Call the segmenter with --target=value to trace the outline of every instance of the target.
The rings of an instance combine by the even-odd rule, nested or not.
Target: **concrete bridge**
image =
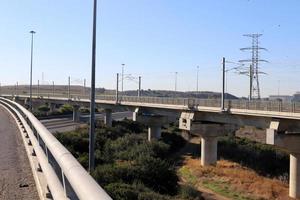
[[[133,120],[141,122],[148,126],[148,140],[155,138],[160,138],[162,126],[179,119],[179,127],[186,135],[193,134],[201,137],[201,165],[212,165],[216,163],[217,159],[217,142],[219,137],[232,132],[243,126],[252,126],[266,130],[267,136],[266,140],[268,144],[275,145],[286,150],[290,153],[290,196],[296,198],[300,198],[300,111],[300,104],[296,103],[285,103],[278,101],[255,101],[239,100],[225,101],[225,108],[221,110],[221,100],[216,100],[177,98],[143,97],[135,97],[117,96],[96,96],[96,106],[105,109],[105,123],[110,127],[112,122],[112,111],[116,109],[125,108],[133,111]],[[73,120],[79,120],[79,106],[88,106],[90,101],[88,96],[76,95],[65,95],[61,94],[45,95],[40,94],[37,96],[33,96],[33,105],[48,103],[52,109],[55,105],[68,103],[73,105]],[[24,95],[17,96],[3,95],[4,97],[14,99],[15,102],[24,103],[28,103],[28,96]]]

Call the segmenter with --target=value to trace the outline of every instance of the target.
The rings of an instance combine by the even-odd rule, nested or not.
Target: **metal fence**
[[[117,100],[116,95],[96,95],[96,101],[109,101],[120,104],[125,103],[142,103],[157,104],[176,105],[187,106],[188,108],[207,107],[212,107],[216,108],[221,107],[221,99],[209,99],[187,98],[159,97],[149,97],[143,96],[139,97],[135,96],[125,96],[119,95]],[[225,108],[230,109],[258,110],[263,111],[288,112],[293,113],[300,113],[300,102],[287,102],[277,101],[255,100],[242,100],[239,99],[235,100],[225,100]],[[33,96],[41,98],[68,98],[72,100],[76,100],[89,99],[89,95],[82,95],[82,93],[73,93],[69,95],[65,93],[42,93],[36,94],[36,92]],[[28,97],[28,95],[25,96]]]

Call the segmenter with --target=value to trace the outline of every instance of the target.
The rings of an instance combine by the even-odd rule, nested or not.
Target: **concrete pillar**
[[[181,135],[185,140],[189,141],[191,138],[191,133],[190,135],[189,131],[183,130],[181,131]]]
[[[51,113],[55,111],[56,105],[57,104],[52,103],[51,102],[49,106],[50,110]]]
[[[216,164],[217,160],[217,145],[218,141],[217,137],[201,137],[201,165],[203,166],[212,165]]]
[[[79,107],[81,106],[75,105],[73,107],[73,121],[75,122],[79,122],[80,120],[80,116]]]
[[[150,140],[154,138],[156,139],[160,139],[161,137],[161,126],[160,124],[158,125],[150,125],[148,128],[148,141],[152,141]]]
[[[289,196],[293,198],[300,198],[300,153],[291,153],[290,156],[290,172],[289,189]]]
[[[267,131],[266,138],[266,143],[269,144],[274,145],[280,148],[287,150],[290,154],[290,163],[289,192],[289,196],[293,198],[298,199],[300,198],[300,144],[300,135],[298,134],[285,134],[284,132],[278,133],[278,127],[280,128],[278,122],[271,122],[270,127]]]
[[[112,125],[112,110],[110,109],[105,109],[105,111],[104,122],[107,127],[111,127]]]
[[[164,124],[168,124],[169,123],[168,118],[167,116],[153,114],[140,112],[139,111],[137,108],[135,112],[133,112],[133,121],[137,121],[148,126],[148,141],[150,141],[154,138],[157,139],[161,138],[161,128]]]

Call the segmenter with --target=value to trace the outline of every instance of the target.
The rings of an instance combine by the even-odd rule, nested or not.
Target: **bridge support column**
[[[299,198],[300,196],[300,152],[298,153],[294,153],[290,154],[290,172],[289,189],[289,193],[290,197],[297,198]]]
[[[168,124],[168,118],[165,116],[152,114],[146,113],[139,113],[137,108],[136,112],[133,112],[133,121],[137,121],[148,126],[148,141],[150,141],[153,139],[157,139],[161,138],[161,128],[164,124]]]
[[[285,132],[279,133],[277,132],[279,125],[279,123],[275,122],[271,122],[270,128],[268,130],[267,128],[266,143],[269,144],[274,145],[280,148],[287,150],[290,154],[290,163],[289,192],[289,196],[296,199],[300,198],[300,144],[300,134],[291,134],[293,133],[288,134],[284,133]]]
[[[14,96],[12,100],[17,103],[21,105],[25,105],[26,101],[25,103],[25,100],[21,100],[18,96]]]
[[[160,139],[161,137],[161,127],[162,125],[160,124],[156,124],[158,125],[152,125],[148,127],[148,141],[150,141],[154,138],[155,139]]]
[[[212,165],[216,164],[217,160],[217,149],[218,137],[230,134],[235,131],[238,127],[234,125],[230,124],[208,123],[207,122],[197,121],[196,116],[195,118],[195,113],[191,112],[183,112],[179,120],[179,128],[185,132],[189,132],[190,134],[200,136],[201,138],[201,165],[203,166]]]
[[[52,103],[51,102],[49,106],[50,110],[51,113],[55,111],[56,107],[56,104]]]
[[[80,114],[79,110],[80,106],[78,105],[73,105],[73,121],[75,122],[79,122],[80,120]]]
[[[216,164],[217,160],[217,148],[218,138],[216,137],[201,137],[201,165],[203,166],[212,165]]]
[[[110,109],[105,109],[104,123],[107,127],[111,127],[112,125],[112,110]]]

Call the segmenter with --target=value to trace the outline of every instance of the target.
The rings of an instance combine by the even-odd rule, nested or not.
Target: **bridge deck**
[[[18,129],[13,119],[7,111],[0,105],[0,169],[0,199],[6,200],[11,199],[22,199],[24,200],[39,199],[33,176],[23,142]]]

